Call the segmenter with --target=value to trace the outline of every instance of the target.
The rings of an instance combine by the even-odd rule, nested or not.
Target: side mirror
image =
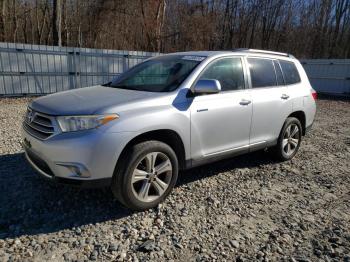
[[[219,93],[221,90],[221,85],[219,81],[215,79],[203,79],[197,81],[192,90],[193,93],[196,94],[208,94]]]

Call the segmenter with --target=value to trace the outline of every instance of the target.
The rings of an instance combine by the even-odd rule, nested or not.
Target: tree
[[[62,45],[62,4],[61,0],[53,0],[53,4],[52,21],[52,29],[53,41],[53,45],[63,46]]]
[[[350,0],[191,0],[31,0],[0,0],[0,41],[66,46],[168,52],[187,50],[204,50],[231,49],[239,47],[260,48],[292,53],[300,58],[350,58]]]

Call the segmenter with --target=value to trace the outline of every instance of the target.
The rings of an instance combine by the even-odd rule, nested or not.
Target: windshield
[[[139,64],[117,77],[110,83],[106,85],[111,87],[143,91],[156,92],[168,92],[173,91],[179,87],[179,86],[200,62],[204,60],[207,57],[197,56],[171,55],[161,56],[144,62]]]

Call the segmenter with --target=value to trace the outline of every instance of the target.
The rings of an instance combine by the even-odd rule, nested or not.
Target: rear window
[[[283,60],[279,60],[283,73],[284,78],[286,85],[289,85],[299,83],[301,80],[297,69],[294,63],[292,62],[287,61]]]
[[[250,74],[251,75],[252,87],[255,88],[274,86],[278,85],[277,84],[275,71],[273,63],[273,61],[268,59],[250,58],[247,59],[247,60],[249,64]]]

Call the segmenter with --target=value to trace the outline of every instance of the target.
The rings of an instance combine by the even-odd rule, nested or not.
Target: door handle
[[[285,94],[282,94],[281,99],[285,99],[285,100],[289,98],[289,96]]]
[[[242,99],[239,104],[242,105],[248,105],[252,102],[250,100]]]

